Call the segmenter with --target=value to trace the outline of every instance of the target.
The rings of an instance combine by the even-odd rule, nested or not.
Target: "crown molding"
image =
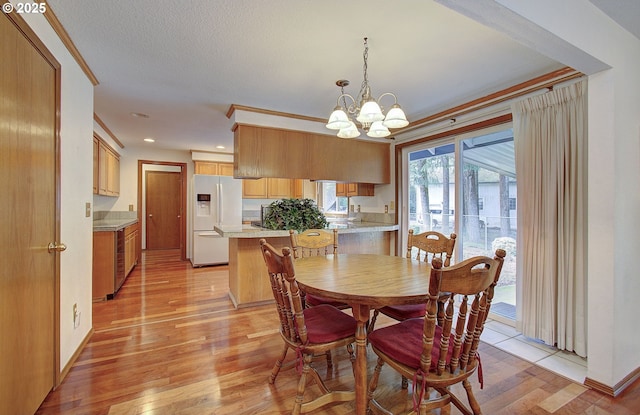
[[[89,66],[80,53],[69,35],[53,11],[50,4],[47,3],[47,5],[44,16],[60,39],[77,63],[91,82],[93,86],[97,86],[100,83],[91,70]]]

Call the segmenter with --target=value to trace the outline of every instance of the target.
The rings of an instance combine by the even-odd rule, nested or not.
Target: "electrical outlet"
[[[133,211],[134,210],[134,206],[133,204],[129,204],[129,211]]]
[[[85,205],[85,217],[91,217],[91,203],[89,202],[88,201]]]
[[[395,210],[395,203],[394,201],[390,201],[389,205],[389,209],[391,210]]]

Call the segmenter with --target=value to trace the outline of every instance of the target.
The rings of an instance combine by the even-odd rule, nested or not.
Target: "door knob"
[[[151,214],[147,215],[150,217],[153,217],[153,215]]]
[[[49,253],[56,252],[62,252],[66,250],[67,248],[65,244],[64,243],[50,242],[48,246],[48,251]]]

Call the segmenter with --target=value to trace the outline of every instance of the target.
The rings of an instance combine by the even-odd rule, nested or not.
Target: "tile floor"
[[[582,385],[587,373],[587,360],[572,353],[565,352],[549,346],[541,342],[525,337],[516,331],[513,327],[496,320],[487,320],[484,330],[481,337],[481,340],[500,349],[574,381]]]

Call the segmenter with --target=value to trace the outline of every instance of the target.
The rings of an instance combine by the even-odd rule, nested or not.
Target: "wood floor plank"
[[[236,310],[228,297],[228,270],[226,266],[192,268],[189,262],[180,261],[178,251],[147,251],[114,299],[93,304],[94,334],[60,387],[50,393],[37,412],[38,415],[110,415],[123,414],[165,415],[288,414],[292,409],[298,378],[294,365],[295,353],[290,352],[274,386],[267,381],[276,358],[281,353],[282,341],[278,333],[279,322],[273,304]],[[485,414],[534,415],[613,415],[640,415],[640,382],[636,382],[618,398],[611,398],[577,384],[482,342],[480,349],[484,374],[484,387],[482,391],[475,375],[470,381]],[[331,388],[352,389],[355,382],[346,350],[340,349],[333,355],[334,367],[329,370],[323,357],[313,364]],[[377,394],[381,401],[396,410],[411,409],[412,391],[400,389],[400,376],[390,368],[384,366]],[[320,415],[345,415],[354,413],[353,401],[319,409],[313,413]],[[375,366],[375,354],[368,352],[369,374]],[[309,398],[320,394],[316,387],[308,385]],[[395,323],[382,317],[376,327]],[[463,388],[455,386],[452,390],[464,397]],[[451,415],[461,414],[456,408],[451,408]]]

